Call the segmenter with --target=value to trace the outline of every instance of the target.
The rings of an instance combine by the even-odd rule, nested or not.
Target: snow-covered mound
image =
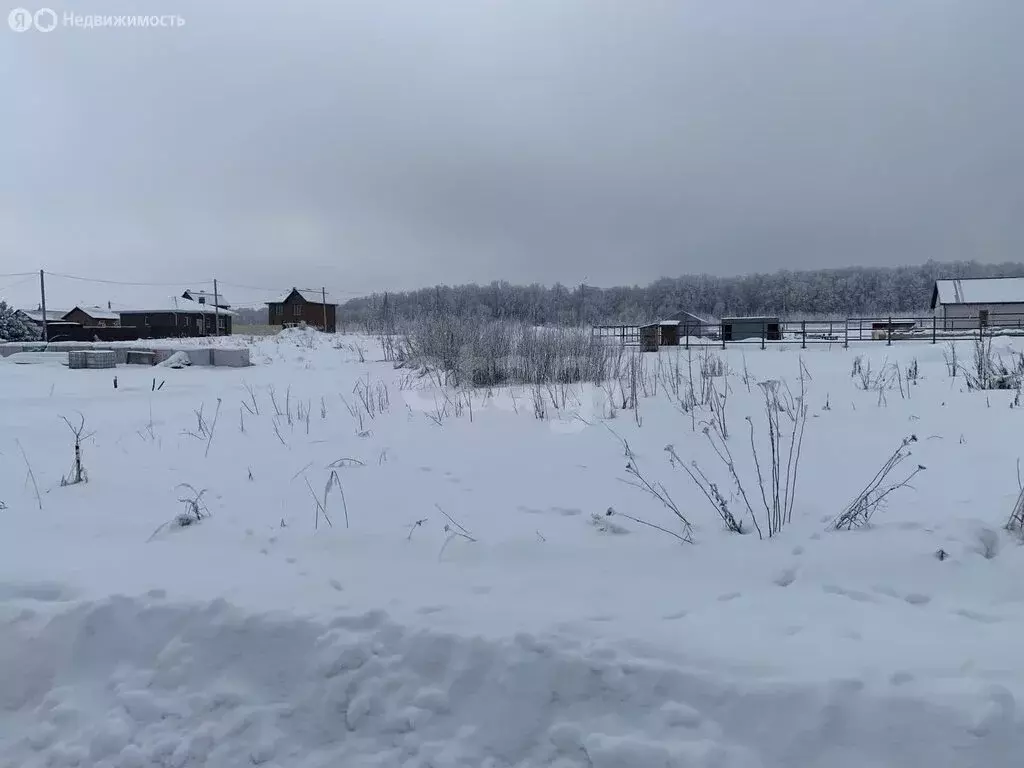
[[[121,597],[58,608],[64,596],[58,587],[6,588],[0,650],[5,685],[0,689],[0,711],[7,712],[0,741],[6,765],[28,768],[56,766],[213,766],[231,768],[259,765],[313,768],[330,765],[389,766],[550,766],[567,768],[704,768],[1004,765],[1024,748],[1024,733],[1014,726],[1013,697],[995,693],[973,719],[925,702],[901,697],[876,698],[848,679],[813,688],[785,684],[739,687],[672,663],[525,635],[498,642],[405,628],[389,622],[382,612],[341,616],[324,625],[281,614],[247,615],[219,600],[199,605],[175,605],[159,591],[140,599]]]

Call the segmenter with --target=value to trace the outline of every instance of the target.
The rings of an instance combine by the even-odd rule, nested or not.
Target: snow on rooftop
[[[78,309],[95,319],[114,320],[118,320],[120,316],[118,312],[108,308],[91,306],[78,305],[71,310]],[[64,315],[68,315],[67,311]]]
[[[956,304],[1024,304],[1024,277],[1003,277],[999,278],[955,279],[936,280],[935,291],[939,303],[947,305]]]
[[[298,293],[307,302],[320,304],[324,302],[324,295],[321,290],[292,289],[282,296],[268,303],[282,303],[286,302],[293,292]],[[326,295],[327,303],[332,304],[332,295],[329,291]]]
[[[229,307],[230,304],[222,293],[218,292],[215,296],[214,292],[186,290],[184,293],[191,297],[196,303],[211,305],[215,304],[221,307]]]
[[[117,308],[118,314],[161,313],[184,313],[212,315],[217,314],[227,316],[236,316],[235,312],[222,308],[217,308],[211,304],[202,304],[179,297],[171,297],[163,302],[153,303],[137,306],[125,306]]]
[[[62,320],[68,310],[50,309],[46,309],[46,316],[47,320],[52,322]],[[43,312],[39,309],[34,309],[28,310],[18,310],[23,315],[36,322],[42,322],[43,318]]]

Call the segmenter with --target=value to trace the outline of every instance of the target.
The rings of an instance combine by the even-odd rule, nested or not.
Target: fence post
[[[763,320],[762,323],[762,350],[766,350],[767,320]]]
[[[690,347],[690,341],[689,326],[688,324],[684,326],[685,336],[685,347],[688,351]]]
[[[806,320],[802,321],[801,320],[802,343],[802,349],[806,349]]]
[[[849,318],[844,323],[844,349],[849,349]]]
[[[726,340],[724,330],[725,326],[724,322],[720,322],[720,334],[722,345],[722,350],[726,349]]]
[[[937,316],[933,315],[932,341],[933,345],[937,343]]]
[[[890,315],[888,322],[887,345],[891,347],[893,328],[892,321],[892,317]]]

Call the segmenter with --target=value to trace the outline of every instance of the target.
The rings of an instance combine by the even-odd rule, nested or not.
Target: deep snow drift
[[[529,388],[458,394],[383,361],[373,339],[290,333],[252,343],[254,367],[245,370],[120,368],[115,372],[0,363],[0,617],[0,766],[529,766],[646,768],[650,766],[1011,766],[1023,755],[1024,665],[1016,648],[1024,632],[1024,549],[1003,528],[1018,493],[1016,468],[1023,416],[1010,392],[971,392],[948,372],[941,343],[710,351],[727,365],[715,387],[729,392],[726,413],[736,470],[763,514],[745,418],[750,415],[760,451],[766,444],[761,379],[797,381],[804,363],[809,410],[792,521],[772,540],[726,532],[709,501],[663,451],[667,444],[702,468],[741,512],[730,478],[700,429],[665,390],[665,371],[700,369],[704,353],[672,350],[644,357],[648,376],[635,413],[597,386],[547,390],[540,420]],[[907,467],[926,466],[910,488],[896,490],[866,529],[835,533],[827,528],[905,437],[916,435]],[[625,440],[646,479],[662,484],[695,528],[691,545],[629,517],[678,531],[676,517],[653,497],[627,484]],[[86,424],[81,457],[89,482],[63,486],[72,466],[79,413]],[[866,390],[851,372],[857,356],[877,374],[893,365],[890,383]],[[174,520],[195,510],[202,519],[184,528]],[[970,364],[970,342],[960,343],[960,360]],[[904,380],[916,358],[919,380]]]

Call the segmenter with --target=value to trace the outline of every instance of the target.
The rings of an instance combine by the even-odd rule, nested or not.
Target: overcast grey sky
[[[255,286],[325,285],[354,293],[469,281],[632,283],[697,271],[725,274],[824,266],[916,263],[934,259],[1024,260],[1024,106],[1024,0],[304,0],[274,4],[215,0],[78,1],[71,5],[49,2],[59,14],[179,14],[187,23],[173,29],[57,29],[48,34],[1,29],[0,274],[34,268],[127,281],[176,282],[213,278]],[[130,297],[133,292],[54,280],[57,303]],[[7,291],[23,304],[36,301],[32,282]],[[235,301],[263,299],[263,293],[230,290]]]

